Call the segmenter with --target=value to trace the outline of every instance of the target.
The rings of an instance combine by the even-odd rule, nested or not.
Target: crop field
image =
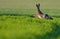
[[[44,13],[48,14],[53,17],[53,20],[41,19],[34,17],[31,16],[36,13],[35,0],[0,0],[0,39],[60,39],[60,0],[37,0],[37,2],[41,4],[41,11]]]

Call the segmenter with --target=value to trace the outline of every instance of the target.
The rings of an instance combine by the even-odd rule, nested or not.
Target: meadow
[[[36,8],[34,3],[36,2],[33,0],[25,0],[27,1],[21,0],[0,0],[0,39],[60,39],[60,4],[59,6],[60,1],[59,3],[60,0],[38,0],[38,1],[41,5],[41,11],[44,13],[48,14],[53,17],[53,20],[41,19],[34,17],[31,16],[36,13]]]

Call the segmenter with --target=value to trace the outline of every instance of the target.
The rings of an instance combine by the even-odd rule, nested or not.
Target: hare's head
[[[39,2],[37,5],[36,3],[36,7],[40,7],[40,6]]]

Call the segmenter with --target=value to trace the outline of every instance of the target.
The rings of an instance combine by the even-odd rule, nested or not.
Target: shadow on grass
[[[60,18],[59,14],[58,16],[51,16],[53,17]]]
[[[8,16],[23,16],[34,17],[33,14],[0,14],[0,16],[5,16],[3,15]]]
[[[56,39],[60,34],[60,25],[56,24],[54,24],[52,25],[57,27],[50,33],[47,33],[47,34],[43,36],[37,35],[34,37],[37,39]]]

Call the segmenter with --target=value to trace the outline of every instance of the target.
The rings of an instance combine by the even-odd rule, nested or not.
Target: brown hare
[[[36,4],[37,12],[35,15],[36,17],[41,18],[50,19],[54,19],[52,17],[47,14],[42,13],[40,9],[40,4]]]

